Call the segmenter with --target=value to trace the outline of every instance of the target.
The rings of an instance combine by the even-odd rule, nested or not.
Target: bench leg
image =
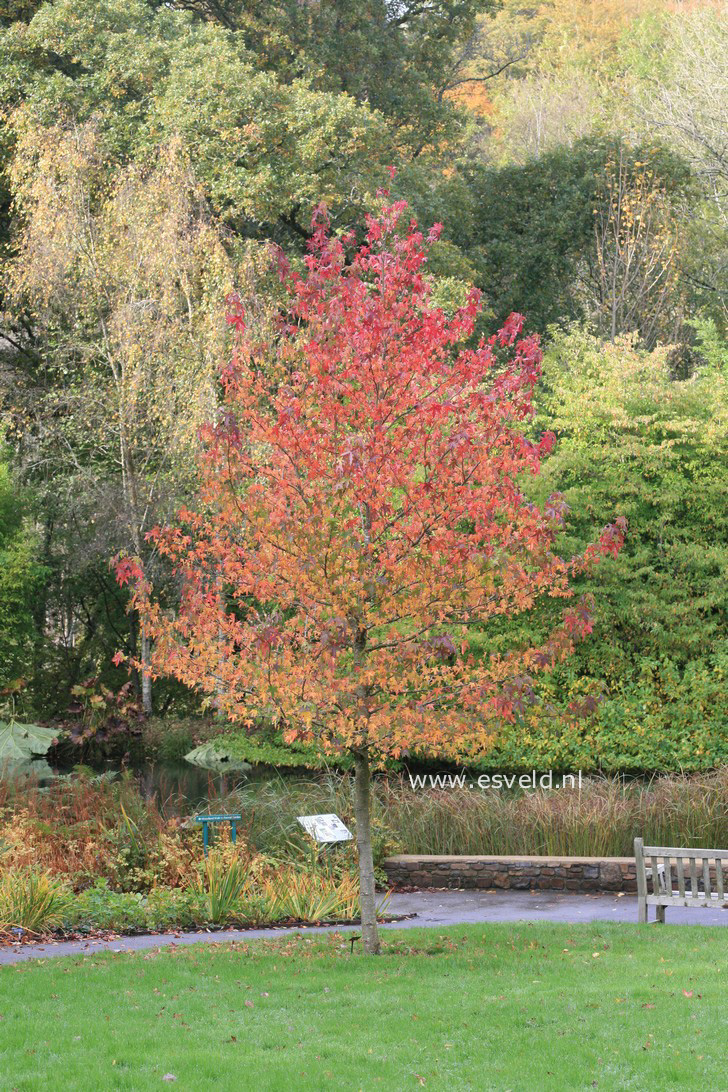
[[[656,908],[656,922],[664,924],[665,922],[665,915],[666,907],[663,905],[658,905]]]
[[[646,901],[639,899],[638,902],[638,923],[642,924],[646,924],[648,921],[648,910]]]

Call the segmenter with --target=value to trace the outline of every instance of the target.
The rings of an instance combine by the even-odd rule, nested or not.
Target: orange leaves
[[[139,570],[121,566],[120,580],[136,582],[135,601],[155,642],[154,666],[211,695],[217,708],[234,720],[273,719],[284,726],[287,739],[315,739],[325,751],[367,743],[373,751],[394,756],[415,747],[455,756],[487,748],[499,723],[518,717],[534,698],[531,675],[555,665],[590,628],[588,604],[578,603],[538,648],[493,649],[472,642],[494,617],[528,611],[538,597],[569,598],[569,578],[590,559],[561,560],[552,549],[566,506],[554,496],[542,510],[528,501],[518,484],[525,470],[535,472],[555,439],[549,433],[538,443],[524,440],[519,423],[529,417],[541,359],[537,338],[520,339],[523,317],[514,314],[496,336],[474,348],[462,345],[473,333],[479,303],[474,294],[452,319],[433,305],[424,268],[429,243],[413,224],[404,235],[397,231],[405,206],[400,202],[369,218],[366,242],[357,250],[329,234],[325,217],[317,217],[305,275],[290,279],[291,308],[264,369],[262,351],[247,345],[235,355],[234,381],[224,381],[225,403],[202,461],[205,508],[180,513],[179,526],[155,534],[156,549],[175,566],[182,591],[177,614],[164,613],[152,602]],[[590,558],[619,549],[624,528],[612,528],[591,551]],[[233,300],[230,322],[242,340],[247,336],[240,304]]]
[[[116,577],[120,586],[124,586],[129,583],[136,584],[143,578],[143,571],[141,566],[137,559],[126,557],[121,557],[115,560]]]

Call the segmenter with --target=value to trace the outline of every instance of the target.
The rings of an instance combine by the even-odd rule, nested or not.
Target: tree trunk
[[[149,717],[153,714],[152,693],[152,680],[150,668],[151,658],[151,644],[149,638],[142,627],[141,638],[141,656],[142,670],[141,674],[142,704],[142,708],[145,716]]]
[[[357,842],[359,862],[362,936],[364,949],[367,954],[377,955],[381,952],[377,926],[374,870],[372,853],[371,832],[370,767],[366,750],[356,750],[354,754],[355,766],[355,813]]]
[[[141,702],[141,676],[139,670],[134,664],[138,656],[139,613],[135,610],[131,610],[129,613],[129,653],[132,660],[131,673],[132,684],[135,698],[137,702]]]

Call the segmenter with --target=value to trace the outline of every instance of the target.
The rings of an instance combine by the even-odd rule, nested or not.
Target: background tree
[[[646,348],[653,348],[658,341],[672,342],[678,339],[684,315],[684,301],[680,292],[680,246],[675,218],[671,214],[668,189],[656,173],[650,156],[644,161],[637,161],[633,154],[620,145],[614,159],[607,160],[604,185],[595,210],[595,248],[584,263],[588,273],[584,280],[588,313],[601,333],[612,342],[620,334],[636,331]]]
[[[0,695],[22,689],[27,683],[28,667],[32,663],[37,637],[35,610],[37,597],[48,573],[38,561],[39,545],[37,538],[25,515],[22,493],[13,480],[6,451],[0,445]]]
[[[657,136],[661,142],[675,149],[690,165],[702,189],[703,199],[684,220],[690,231],[693,261],[686,265],[686,274],[699,302],[725,324],[728,307],[728,150],[725,137],[728,127],[728,25],[725,3],[699,5],[674,16],[646,21],[636,29],[627,53],[635,76],[629,91],[638,124]]]
[[[183,0],[174,6],[194,12],[201,19],[236,32],[249,50],[262,59],[265,66],[287,81],[304,80],[315,90],[345,95],[365,104],[388,120],[401,161],[425,150],[451,146],[463,118],[444,97],[456,60],[475,30],[477,13],[494,10],[495,0],[343,0],[281,0],[274,4],[250,0]]]
[[[45,550],[63,585],[64,617],[60,629],[69,645],[89,626],[71,592],[78,569],[99,573],[120,545],[144,554],[144,532],[190,492],[199,425],[215,410],[214,362],[225,350],[224,296],[234,285],[230,261],[178,146],[163,149],[152,168],[128,167],[109,188],[106,177],[103,140],[91,121],[84,126],[56,126],[51,143],[39,142],[35,126],[21,129],[15,164],[16,193],[27,225],[12,272],[12,291],[32,308],[41,351],[15,365],[18,385],[7,408],[14,420],[26,470],[35,483],[45,510]],[[145,710],[151,713],[151,693],[148,674],[142,696]],[[148,658],[148,638],[140,632],[142,659]]]
[[[519,339],[521,317],[513,315],[498,336],[468,349],[479,305],[475,293],[451,320],[432,303],[424,239],[411,221],[406,237],[396,233],[406,206],[399,202],[369,220],[365,244],[350,254],[319,217],[304,276],[293,277],[291,310],[275,354],[246,340],[240,308],[232,315],[242,337],[232,364],[222,374],[227,401],[219,424],[208,431],[202,510],[180,512],[180,524],[151,536],[161,554],[173,562],[183,589],[179,612],[172,618],[152,598],[150,582],[137,560],[121,560],[117,576],[134,582],[133,600],[156,639],[153,666],[210,695],[231,720],[253,728],[260,719],[284,724],[286,739],[312,741],[325,752],[353,755],[364,942],[367,952],[378,952],[369,799],[371,763],[417,750],[458,758],[485,753],[499,727],[527,703],[534,675],[569,656],[574,639],[590,630],[588,603],[570,604],[570,578],[603,552],[617,552],[622,528],[610,527],[581,555],[565,562],[552,549],[561,518],[558,497],[539,509],[516,484],[518,476],[537,473],[552,436],[530,444],[522,435],[542,359],[536,338]],[[553,623],[539,647],[488,648],[487,621],[527,611],[544,598],[553,604]],[[477,651],[469,643],[473,626],[479,629]]]

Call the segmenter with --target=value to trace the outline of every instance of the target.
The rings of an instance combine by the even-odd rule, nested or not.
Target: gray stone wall
[[[604,892],[636,892],[635,862],[633,858],[550,857],[540,856],[525,857],[400,855],[385,859],[383,866],[391,885],[420,887],[482,889],[556,890],[589,893]]]

